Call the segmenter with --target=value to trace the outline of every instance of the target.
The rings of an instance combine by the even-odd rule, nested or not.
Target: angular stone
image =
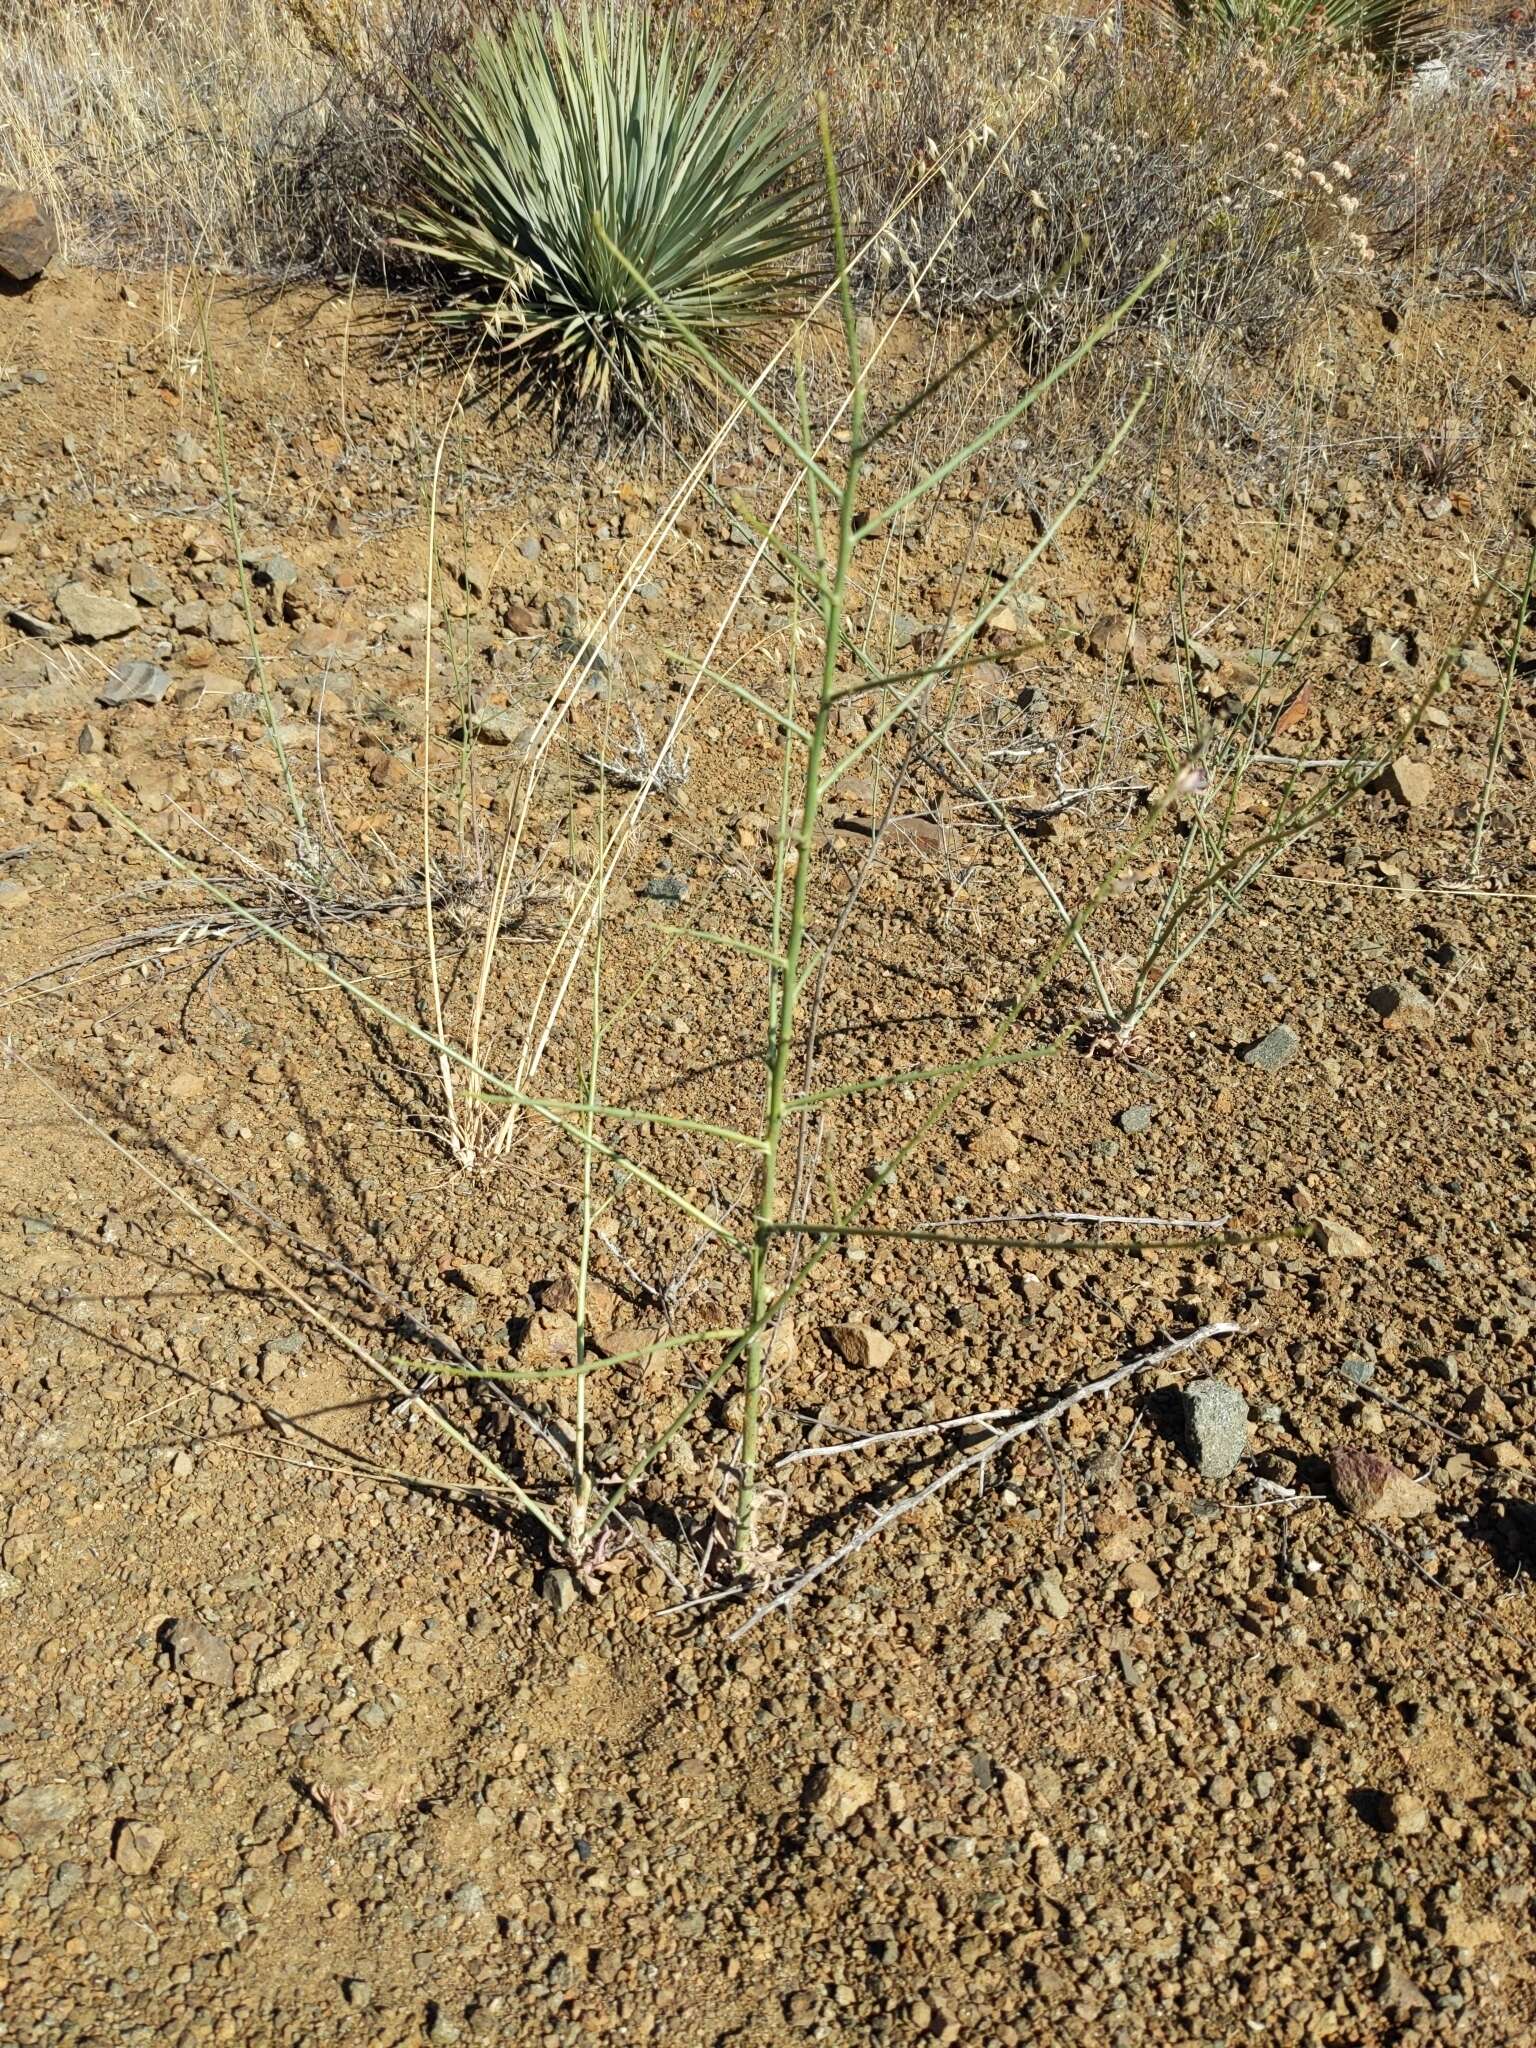
[[[196,1683],[227,1689],[233,1685],[234,1671],[232,1654],[228,1646],[196,1618],[184,1617],[173,1624],[167,1637],[177,1672]]]
[[[507,1274],[500,1265],[461,1260],[446,1271],[445,1276],[450,1283],[477,1298],[496,1299],[507,1291]]]
[[[307,661],[350,664],[360,659],[365,650],[365,641],[361,635],[343,628],[312,624],[304,629],[295,642],[295,653]]]
[[[128,581],[130,592],[141,603],[159,610],[168,609],[174,602],[174,592],[168,580],[156,565],[146,560],[137,560],[130,567]]]
[[[1260,1039],[1246,1048],[1240,1056],[1243,1063],[1267,1073],[1279,1072],[1295,1058],[1300,1048],[1300,1037],[1289,1025],[1282,1023],[1275,1026]]]
[[[1036,1606],[1056,1621],[1066,1620],[1072,1612],[1072,1603],[1065,1590],[1059,1569],[1051,1568],[1040,1573],[1032,1584],[1031,1593]]]
[[[1498,685],[1503,679],[1503,670],[1499,663],[1486,653],[1479,650],[1468,648],[1462,650],[1458,665],[1461,674],[1471,682]]]
[[[526,1323],[519,1352],[519,1364],[537,1367],[569,1364],[577,1358],[578,1330],[574,1316],[561,1310],[539,1309]]]
[[[1023,1774],[1013,1768],[1004,1768],[1000,1775],[1000,1787],[1003,1805],[1009,1825],[1017,1833],[1022,1834],[1027,1828],[1033,1816],[1033,1807],[1026,1779]]]
[[[570,1571],[563,1569],[551,1569],[542,1574],[539,1586],[540,1595],[559,1617],[565,1615],[576,1601],[577,1593],[573,1576]]]
[[[1417,1796],[1408,1791],[1399,1791],[1389,1796],[1383,1803],[1381,1809],[1381,1821],[1385,1832],[1406,1837],[1418,1836],[1429,1829],[1431,1816],[1427,1808]]]
[[[490,746],[513,748],[518,754],[528,754],[537,742],[537,729],[524,712],[512,707],[504,707],[475,712],[468,721],[467,730],[460,735]]]
[[[70,637],[68,630],[55,622],[42,618],[20,606],[10,605],[6,612],[7,622],[31,638],[39,640],[46,646],[55,647],[63,645]]]
[[[1347,1224],[1337,1218],[1320,1218],[1311,1226],[1310,1237],[1330,1259],[1365,1259],[1375,1256],[1375,1248],[1364,1236]]]
[[[1192,1458],[1202,1477],[1213,1479],[1225,1478],[1235,1470],[1247,1449],[1249,1416],[1247,1400],[1237,1389],[1216,1378],[1208,1377],[1195,1381],[1182,1391],[1184,1429]]]
[[[1403,2018],[1413,2012],[1430,2010],[1430,2001],[1399,1962],[1390,1958],[1379,1973],[1374,1989],[1378,2003],[1388,2012]]]
[[[859,1369],[882,1370],[894,1355],[895,1345],[879,1330],[860,1323],[849,1322],[829,1327],[826,1333],[828,1343],[847,1364]]]
[[[1330,1459],[1330,1480],[1339,1505],[1354,1519],[1374,1523],[1414,1519],[1436,1506],[1439,1498],[1433,1490],[1402,1471],[1384,1454],[1368,1450],[1343,1448],[1335,1450]]]
[[[73,582],[64,585],[55,596],[56,607],[77,639],[91,642],[118,637],[131,631],[141,622],[137,605],[94,590],[85,583]]]
[[[1389,764],[1370,786],[1373,790],[1387,795],[1403,808],[1413,810],[1422,809],[1432,801],[1434,790],[1434,773],[1428,762],[1405,756]]]
[[[145,1876],[152,1870],[164,1847],[165,1835],[162,1829],[135,1818],[126,1818],[118,1822],[113,1837],[113,1860],[126,1875],[134,1877]]]
[[[28,1845],[53,1840],[78,1819],[84,1808],[83,1794],[72,1785],[57,1782],[23,1789],[9,1798],[0,1807],[0,1826]]]
[[[274,588],[285,588],[297,581],[300,573],[297,565],[287,556],[280,551],[248,552],[241,557],[255,582]]]
[[[1457,1905],[1445,1907],[1442,1917],[1442,1934],[1446,1943],[1461,1952],[1470,1953],[1486,1947],[1504,1948],[1510,1938],[1510,1931],[1498,1917],[1491,1913],[1477,1913],[1466,1907]]]
[[[846,1765],[833,1764],[818,1768],[811,1776],[807,1790],[807,1804],[833,1827],[842,1828],[877,1796],[878,1781],[871,1775]]]
[[[128,660],[117,664],[108,680],[97,693],[97,703],[107,708],[118,708],[131,703],[156,704],[162,700],[173,681],[168,671],[149,660]]]
[[[1432,1028],[1436,1020],[1435,1005],[1410,981],[1402,980],[1381,985],[1372,990],[1367,998],[1368,1004],[1388,1029],[1396,1031],[1414,1031]]]
[[[0,192],[0,276],[13,284],[26,285],[40,275],[57,252],[58,242],[55,224],[34,195],[16,188],[2,188]]]
[[[492,579],[491,564],[483,558],[469,555],[452,559],[446,564],[452,577],[467,594],[476,598],[483,598],[489,591]]]

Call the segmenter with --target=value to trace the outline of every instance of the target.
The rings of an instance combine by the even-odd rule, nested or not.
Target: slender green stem
[[[750,1267],[749,1323],[754,1331],[747,1344],[735,1552],[737,1570],[745,1571],[753,1546],[766,1327],[772,1296],[771,1264],[782,1141],[789,1096],[816,825],[823,792],[822,763],[831,722],[855,538],[857,493],[863,458],[865,389],[827,108],[823,99],[819,115],[833,241],[850,378],[849,450],[839,497],[836,553],[821,609],[822,663],[816,714],[804,759],[788,924],[783,943],[783,966],[770,979],[770,1069],[764,1129],[765,1146]]]

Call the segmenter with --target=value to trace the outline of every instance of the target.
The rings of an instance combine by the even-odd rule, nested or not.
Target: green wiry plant
[[[570,24],[558,13],[547,26],[529,9],[503,32],[476,39],[463,72],[445,73],[419,118],[417,197],[399,219],[402,244],[439,268],[445,295],[425,315],[440,344],[472,349],[519,387],[530,379],[546,380],[557,403],[578,398],[606,411],[618,397],[649,400],[699,380],[702,358],[684,343],[670,313],[726,360],[740,362],[749,329],[787,308],[798,285],[792,262],[818,235],[818,185],[806,178],[804,145],[789,107],[736,75],[730,48],[720,40],[681,34],[638,5],[612,18],[583,6]]]
[[[1342,44],[1362,46],[1387,63],[1410,62],[1424,50],[1435,26],[1434,10],[1416,0],[1171,0],[1172,9],[1184,22],[1227,32],[1246,30],[1266,34],[1321,33]]]
[[[822,997],[854,983],[859,966],[845,951],[858,900],[825,847],[827,817],[909,737],[927,759],[947,746],[984,646],[1133,428],[1145,391],[1030,546],[905,655],[862,624],[892,595],[892,554],[990,450],[1006,445],[1044,398],[1122,327],[1174,260],[1165,250],[1102,320],[1024,390],[929,441],[914,431],[950,386],[944,367],[903,401],[874,379],[892,330],[870,334],[857,313],[825,107],[822,140],[833,284],[846,358],[833,390],[818,401],[801,329],[791,394],[773,404],[766,374],[744,382],[679,313],[656,310],[784,463],[769,499],[740,513],[758,543],[706,651],[683,658],[683,687],[647,782],[708,690],[734,697],[777,742],[777,821],[769,866],[742,895],[696,896],[686,922],[639,925],[624,907],[620,864],[636,851],[646,788],[619,808],[601,778],[589,835],[571,834],[565,923],[515,982],[504,973],[504,906],[534,840],[534,806],[564,808],[551,751],[586,670],[581,649],[551,692],[506,828],[476,974],[438,961],[445,941],[424,901],[426,981],[417,1014],[205,877],[202,892],[380,1025],[431,1055],[441,1082],[439,1125],[456,1160],[493,1182],[510,1133],[539,1126],[574,1171],[577,1260],[573,1294],[509,1365],[471,1359],[413,1314],[403,1322],[415,1363],[350,1344],[355,1360],[429,1417],[469,1485],[514,1505],[543,1531],[550,1556],[593,1588],[622,1547],[681,1528],[708,1596],[774,1586],[763,1612],[846,1554],[845,1545],[787,1584],[778,1577],[772,1513],[779,1471],[780,1385],[793,1370],[794,1324],[854,1241],[917,1247],[914,1256],[1041,1248],[1040,1218],[914,1212],[905,1182],[950,1127],[965,1091],[1053,1057],[1072,1027],[1047,1022],[1041,997],[1130,871],[1159,848],[1176,809],[1200,791],[1201,761],[1175,760],[1166,785],[1074,883],[1045,888],[1056,918],[972,1020],[887,1062],[817,1047]],[[667,976],[675,947],[708,948],[721,980],[722,1078],[706,1119],[656,1083],[653,1046],[638,1003]],[[719,661],[720,634],[755,578],[781,582],[791,605],[783,661],[754,689]],[[1243,877],[1211,856],[1195,911],[1159,932],[1145,999],[1240,898]],[[598,1322],[596,1254],[624,1269],[685,1237],[682,1265],[638,1281],[648,1307],[635,1327]],[[526,1456],[496,1461],[444,1409],[462,1382],[498,1401]],[[669,1451],[711,1434],[717,1409],[726,1434],[706,1499],[660,1500]],[[1201,1247],[1206,1224],[1177,1217],[1155,1239],[1051,1238],[1052,1250]],[[430,747],[422,745],[422,866],[429,881],[444,852]],[[868,1525],[882,1527],[974,1468],[968,1451]],[[668,532],[700,489],[729,428],[720,429],[657,526]],[[661,537],[654,531],[616,590],[601,630],[611,633]],[[639,932],[650,964],[611,987],[607,965]],[[566,999],[590,984],[590,1028],[580,1032]],[[1231,1330],[1215,1324],[1174,1342],[1182,1349]],[[1055,1218],[1141,1229],[1143,1219]],[[613,246],[643,295],[649,281]]]

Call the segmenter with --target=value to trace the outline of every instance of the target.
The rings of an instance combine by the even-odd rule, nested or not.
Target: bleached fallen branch
[[[801,1592],[854,1554],[899,1519],[922,1506],[1014,1442],[1050,1424],[1083,1403],[1122,1384],[1137,1375],[1216,1338],[1240,1334],[1239,1325],[1215,1322],[1167,1343],[1060,1397],[1046,1408],[1000,1429],[981,1447],[965,1455],[926,1484],[882,1510],[847,1542],[812,1566],[755,1609],[727,1640],[737,1641],[774,1612],[788,1606]],[[981,1424],[990,1419],[981,1416],[964,1419]]]

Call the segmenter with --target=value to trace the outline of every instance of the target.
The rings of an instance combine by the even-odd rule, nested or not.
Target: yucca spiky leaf
[[[806,146],[786,105],[734,78],[726,46],[659,26],[641,6],[617,16],[581,9],[572,28],[558,13],[546,29],[530,9],[502,34],[477,38],[463,70],[445,75],[419,113],[415,202],[400,215],[401,242],[439,268],[443,294],[426,314],[442,341],[475,347],[510,371],[513,384],[545,377],[557,401],[579,396],[606,410],[619,395],[648,398],[700,377],[699,359],[663,306],[724,360],[740,360],[747,329],[786,307],[801,281],[788,266],[818,237],[818,185],[808,176]]]

